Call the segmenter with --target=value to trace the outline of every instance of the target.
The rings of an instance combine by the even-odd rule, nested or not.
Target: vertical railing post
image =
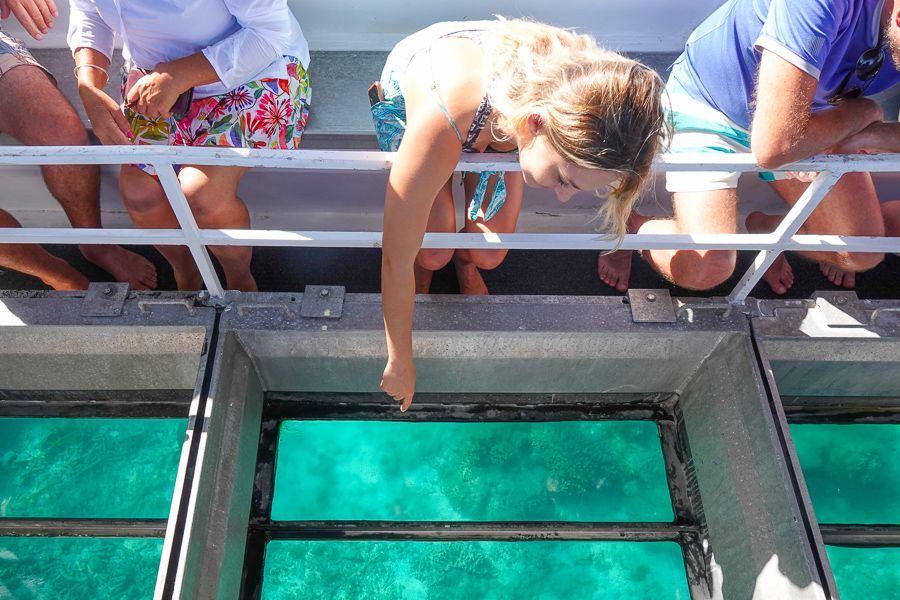
[[[200,231],[181,186],[172,164],[153,164],[157,172],[161,184],[184,234],[186,244],[194,259],[209,293],[214,297],[220,298],[224,296],[224,290],[219,280],[208,252],[200,237]]]
[[[843,174],[824,171],[819,173],[813,181],[807,188],[772,234],[776,239],[774,248],[761,251],[755,258],[753,263],[744,274],[728,298],[729,303],[740,304],[749,296],[755,286],[784,250],[784,244],[794,236],[819,204],[831,190]]]

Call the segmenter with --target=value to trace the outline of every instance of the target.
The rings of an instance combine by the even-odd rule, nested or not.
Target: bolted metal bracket
[[[311,318],[329,318],[336,319],[341,318],[345,293],[345,286],[319,286],[309,285],[305,287],[302,299],[300,312],[302,317]]]
[[[858,297],[855,291],[817,291],[811,296],[815,304],[815,309],[821,313],[822,322],[832,328],[857,328],[869,326],[871,319],[870,315],[871,311]]]
[[[637,323],[676,323],[676,315],[669,290],[647,289],[629,289],[627,293],[628,304],[631,306],[632,320]]]
[[[91,282],[82,304],[80,315],[84,317],[116,317],[122,314],[125,301],[129,292],[129,283],[113,283]]]

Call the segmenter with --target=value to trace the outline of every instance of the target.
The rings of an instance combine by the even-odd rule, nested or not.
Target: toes
[[[834,274],[832,281],[835,285],[839,287],[842,286],[843,281],[844,277],[844,273],[840,271],[836,271]]]
[[[855,286],[855,273],[849,272],[844,275],[842,286],[845,288],[848,289],[853,289]]]

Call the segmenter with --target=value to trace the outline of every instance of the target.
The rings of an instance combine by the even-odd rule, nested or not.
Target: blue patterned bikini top
[[[432,74],[431,88],[439,107],[444,114],[462,145],[462,151],[468,153],[478,153],[475,145],[489,118],[492,110],[492,106],[488,94],[483,97],[475,114],[471,125],[465,138],[463,138],[455,121],[449,112]],[[507,196],[507,190],[504,178],[504,173],[499,171],[485,171],[480,173],[479,179],[471,202],[468,208],[468,216],[470,220],[476,221],[483,206],[488,185],[492,176],[497,176],[496,184],[488,206],[483,211],[485,222],[493,218],[503,205]],[[441,37],[462,37],[473,40],[481,46],[484,30],[473,29],[454,32]]]

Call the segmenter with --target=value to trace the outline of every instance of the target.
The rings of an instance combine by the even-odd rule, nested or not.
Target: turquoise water
[[[900,524],[900,425],[874,424],[834,425],[816,424],[791,425],[791,433],[811,496],[817,519],[820,523],[847,524]]]
[[[149,600],[153,595],[158,565],[162,552],[163,540],[151,539],[0,538],[0,600]]]
[[[0,517],[115,518],[167,518],[183,439],[187,423],[186,419],[62,419],[0,418]]]
[[[900,597],[900,548],[851,548],[828,546],[826,550],[833,570],[837,586],[842,600],[884,600]]]
[[[583,542],[332,542],[277,541],[268,543],[262,596],[265,600],[312,599],[332,600],[457,599],[473,600],[526,599],[563,599],[567,600],[627,598],[661,600],[690,598],[680,548],[674,543]]]
[[[277,457],[273,520],[467,520],[672,521],[673,515],[657,427],[650,422],[469,423],[405,423],[345,421],[289,421],[282,424]]]

